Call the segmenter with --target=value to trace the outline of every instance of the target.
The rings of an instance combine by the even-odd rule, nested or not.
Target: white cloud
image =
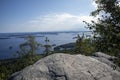
[[[82,16],[74,15],[67,13],[63,13],[61,14],[50,14],[42,16],[40,16],[23,24],[18,26],[20,27],[16,29],[20,30],[18,31],[22,30],[20,31],[27,32],[25,31],[29,32],[33,31],[31,32],[40,31],[59,31],[74,30],[87,30],[83,27],[86,25],[82,22],[84,21],[89,22],[90,24],[91,20],[95,19],[91,16]]]
[[[95,0],[93,0],[92,3],[92,4],[96,9],[97,7],[97,3],[96,5]]]

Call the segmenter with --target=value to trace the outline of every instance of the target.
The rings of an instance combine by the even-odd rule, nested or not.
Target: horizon
[[[0,0],[0,9],[1,13],[0,18],[0,33],[14,33],[31,32],[46,32],[63,31],[84,31],[89,30],[83,26],[87,26],[81,21],[92,22],[90,21],[95,19],[95,18],[91,16],[89,16],[92,11],[96,9],[96,5],[94,1],[92,0],[62,0],[58,1],[54,0]]]
[[[32,32],[6,32],[0,33],[1,34],[12,34],[19,33],[17,34],[28,33],[60,33],[64,32],[62,33],[67,32],[93,32],[89,30],[83,30],[81,31],[44,31]]]

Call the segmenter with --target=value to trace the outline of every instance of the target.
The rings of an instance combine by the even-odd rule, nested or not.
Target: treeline
[[[118,0],[94,0],[97,6],[95,11],[91,12],[91,16],[95,17],[99,17],[98,18],[97,20],[92,20],[91,23],[89,23],[85,21],[83,21],[83,22],[88,25],[86,27],[91,30],[93,34],[93,38],[92,39],[88,38],[90,39],[85,39],[84,36],[79,36],[78,34],[77,40],[75,44],[75,50],[72,52],[75,53],[87,55],[91,55],[92,52],[103,52],[109,55],[111,55],[117,57],[117,60],[115,62],[119,67],[120,65],[120,1]]]
[[[17,50],[15,55],[18,57],[16,58],[4,60],[0,60],[0,80],[7,80],[5,79],[9,78],[10,75],[18,71],[19,71],[27,66],[31,65],[40,59],[53,53],[52,49],[51,48],[55,45],[51,45],[49,44],[49,40],[46,36],[45,43],[44,45],[40,43],[37,42],[35,38],[36,37],[31,36],[27,36],[29,37],[25,38],[26,40],[27,41],[19,45],[20,49],[18,52]],[[43,53],[44,54],[37,54],[36,51],[42,47],[46,48],[45,49]]]
[[[93,30],[94,38],[93,36],[95,47],[95,51],[100,51],[110,55],[115,56],[117,57],[117,61],[116,59],[115,63],[120,66],[120,1],[118,0],[94,0],[97,5],[97,9],[95,11],[91,12],[91,16],[95,16],[94,17],[98,16],[99,18],[96,20],[92,20],[91,22],[93,23],[88,23],[84,21],[82,22],[85,22],[87,24],[87,28],[91,30],[92,32]]]
[[[74,49],[70,50],[67,50],[67,47],[64,47],[64,50],[60,51],[53,51],[52,48],[54,45],[49,44],[50,41],[46,36],[45,40],[45,44],[38,43],[35,38],[34,36],[29,36],[26,38],[24,39],[27,40],[23,43],[19,45],[20,50],[15,52],[17,53],[16,54],[17,58],[10,59],[6,60],[1,60],[0,63],[0,80],[7,80],[5,79],[9,78],[10,75],[18,71],[19,71],[27,66],[31,65],[40,59],[54,53],[55,53],[59,52],[58,53],[62,52],[72,54],[76,54],[91,55],[92,52],[93,54],[94,49],[93,42],[92,44],[92,39],[90,38],[86,39],[85,37],[84,39],[84,35],[81,37],[78,35],[76,42],[74,46],[75,46]],[[37,52],[35,52],[41,48],[42,47],[44,47],[45,50],[44,51],[42,54],[37,54]]]

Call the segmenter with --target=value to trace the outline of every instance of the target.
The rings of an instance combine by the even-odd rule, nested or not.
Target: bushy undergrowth
[[[10,76],[12,74],[18,71],[19,71],[27,66],[31,65],[43,57],[43,55],[40,55],[32,56],[27,55],[21,58],[14,59],[2,60],[0,62],[0,80],[7,80]]]

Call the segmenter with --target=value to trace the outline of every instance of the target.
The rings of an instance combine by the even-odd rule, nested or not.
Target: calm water
[[[10,34],[6,33],[1,33],[0,36],[0,59],[4,59],[13,58],[15,53],[19,50],[19,46],[20,44],[25,42],[26,41],[25,38],[26,37],[29,35],[35,36],[37,42],[39,42],[43,44],[45,44],[45,43],[44,41],[46,37],[48,37],[50,41],[50,44],[56,44],[56,46],[63,44],[69,43],[71,42],[75,42],[75,40],[77,40],[72,38],[75,37],[79,34],[82,35],[83,33],[85,34],[89,34],[87,35],[91,34],[91,32],[41,32],[39,33],[8,33]],[[44,48],[40,48],[37,52],[39,54],[41,54],[44,50]],[[10,48],[9,50],[10,46],[12,46],[11,50]]]

